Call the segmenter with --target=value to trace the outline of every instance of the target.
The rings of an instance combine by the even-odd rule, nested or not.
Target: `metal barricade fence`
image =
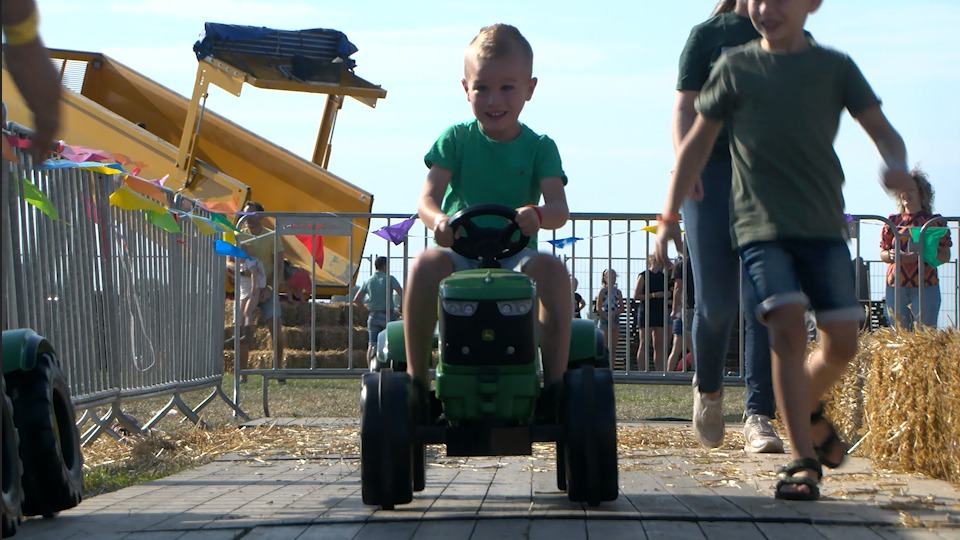
[[[85,445],[104,432],[111,433],[115,420],[129,429],[137,429],[123,413],[123,402],[168,395],[171,402],[142,428],[149,428],[174,406],[195,422],[201,421],[196,413],[217,394],[232,405],[220,388],[223,374],[222,351],[225,266],[212,247],[212,237],[201,233],[190,219],[179,219],[180,234],[170,233],[150,223],[141,210],[124,210],[110,204],[110,195],[122,185],[124,175],[108,175],[74,167],[39,171],[28,154],[19,153],[20,161],[3,163],[3,328],[30,327],[50,341],[64,369],[77,411],[85,411],[79,423],[91,422],[82,437]],[[212,388],[211,396],[195,409],[182,402],[183,391]],[[56,220],[26,200],[33,186],[45,196],[56,215]],[[201,208],[163,188],[165,206],[191,205],[194,215],[207,215]],[[105,415],[98,414],[96,407],[109,407]]]
[[[171,234],[147,222],[139,211],[125,211],[109,205],[109,196],[118,187],[115,177],[76,169],[36,171],[27,155],[4,169],[3,255],[4,328],[30,326],[49,338],[63,360],[78,410],[110,405],[106,416],[88,415],[94,426],[83,435],[86,443],[108,429],[113,418],[123,423],[122,401],[171,395],[170,403],[144,426],[149,427],[174,406],[198,422],[197,411],[218,396],[245,417],[220,388],[223,373],[224,299],[225,261],[213,252],[210,236],[203,235],[189,220],[180,220],[181,234]],[[629,300],[637,274],[644,270],[653,245],[655,214],[573,213],[567,225],[556,231],[541,231],[539,249],[560,257],[578,283],[589,312],[600,289],[603,269],[612,268],[622,277],[617,286]],[[645,359],[637,361],[638,342],[647,332],[637,328],[632,304],[620,318],[621,340],[609,344],[617,382],[690,384],[691,372],[654,371]],[[366,248],[371,257],[346,263],[360,282],[373,271],[373,256],[386,255],[389,271],[405,284],[411,259],[433,245],[431,230],[417,221],[397,245],[370,235]],[[312,358],[309,369],[283,368],[277,361],[261,372],[271,378],[357,378],[368,366],[355,365],[350,355],[345,368],[318,368]],[[952,254],[950,262],[939,267],[942,297],[941,326],[956,326],[958,310],[958,261]],[[726,383],[741,384],[744,371],[743,319],[742,307],[739,324],[734,323],[726,366]],[[404,214],[294,214],[295,219],[369,219],[371,232],[411,218]],[[30,179],[50,200],[60,217],[55,221],[24,201],[22,178]],[[864,261],[870,280],[868,304],[881,301],[885,289],[879,261]],[[852,216],[857,229],[853,254],[860,257],[862,240],[879,242],[879,233],[863,235],[861,222],[887,223],[880,216]],[[211,395],[193,410],[181,401],[182,391],[213,387]],[[165,190],[167,207],[189,206],[196,215],[206,215],[200,207]],[[673,335],[666,323],[662,354],[666,358]],[[949,217],[943,219],[954,234],[960,219]],[[664,319],[669,322],[669,306],[664,302]],[[311,333],[316,333],[315,317],[311,317]],[[267,411],[267,385],[262,396]],[[353,290],[342,300],[351,301]]]

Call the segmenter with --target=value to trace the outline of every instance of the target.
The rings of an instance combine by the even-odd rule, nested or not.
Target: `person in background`
[[[732,237],[760,303],[755,315],[769,327],[776,401],[789,435],[793,460],[780,470],[774,494],[778,499],[818,500],[823,467],[839,467],[848,449],[824,414],[820,400],[839,379],[858,348],[859,323],[863,315],[857,299],[847,240],[849,235],[842,194],[843,170],[833,145],[844,109],[848,111],[873,141],[885,164],[881,177],[885,189],[900,192],[913,183],[907,170],[905,142],[880,110],[880,101],[850,56],[811,41],[803,29],[808,16],[820,7],[821,0],[748,0],[749,17],[762,38],[727,52],[715,65],[696,100],[698,115],[682,144],[659,222],[656,246],[657,257],[668,265],[667,248],[671,239],[682,253],[678,211],[693,187],[724,124],[729,126],[733,161]],[[807,334],[803,316],[809,302],[816,314],[819,337],[816,349],[807,357]]]
[[[653,347],[653,353],[654,371],[665,371],[665,348],[666,344],[664,311],[669,283],[665,283],[666,275],[662,264],[652,253],[647,259],[647,270],[638,275],[635,285],[633,297],[638,303],[639,322],[638,355],[638,366],[645,369],[648,365],[647,355],[648,345]]]
[[[685,361],[688,351],[692,351],[692,325],[694,313],[694,287],[692,275],[684,275],[685,273],[689,274],[689,264],[681,256],[672,269],[671,278],[673,284],[672,291],[671,316],[673,323],[673,342],[669,358],[667,363],[668,369],[675,369],[679,371],[690,368]]]
[[[274,334],[274,318],[279,316],[279,298],[274,284],[275,274],[279,282],[279,288],[286,288],[283,266],[284,255],[282,245],[279,241],[275,252],[273,231],[263,226],[263,218],[259,213],[264,212],[264,207],[258,202],[248,200],[243,209],[243,226],[245,230],[238,233],[237,238],[243,250],[261,262],[264,270],[266,285],[257,305],[261,314],[261,323],[268,327],[277,352],[277,366],[282,369],[284,362],[284,343],[281,323],[280,331]],[[240,342],[238,357],[239,366],[242,371],[247,368],[249,356],[249,347],[252,340],[252,332],[248,332]],[[277,383],[285,384],[287,380],[280,378]],[[241,382],[246,381],[245,377],[241,375]],[[233,264],[229,258],[227,265]]]
[[[61,88],[57,71],[53,67],[45,46],[39,33],[39,14],[34,0],[2,0],[2,25],[4,40],[4,58],[9,72],[33,116],[33,134],[30,152],[36,162],[46,158],[55,147],[55,137],[60,125],[60,96]]]
[[[694,363],[693,394],[693,426],[699,442],[707,448],[718,448],[724,440],[723,398],[724,366],[733,326],[739,321],[741,304],[745,313],[744,350],[746,395],[744,431],[746,452],[783,452],[783,444],[771,422],[776,410],[771,373],[770,352],[767,330],[754,316],[757,300],[742,271],[741,259],[730,241],[730,203],[732,180],[731,158],[727,128],[722,128],[707,161],[682,209],[690,270],[695,287],[695,306],[692,330]],[[710,18],[692,29],[681,54],[672,135],[674,148],[677,155],[697,116],[695,102],[713,67],[727,50],[761,37],[749,19],[747,0],[720,0]]]
[[[400,299],[402,305],[402,289],[397,279],[387,273],[388,267],[388,257],[380,256],[375,259],[375,273],[371,275],[357,291],[353,299],[354,303],[360,305],[366,298],[366,305],[369,311],[367,323],[368,331],[368,340],[367,359],[371,360],[374,356],[379,335],[386,327],[387,323],[395,319],[394,292]]]
[[[572,277],[571,280],[573,294],[574,314],[574,318],[578,319],[582,318],[581,311],[586,305],[586,303],[582,296],[577,292],[578,286],[578,280],[574,277]]]
[[[568,364],[573,307],[569,272],[557,257],[536,251],[537,232],[542,229],[559,229],[570,219],[564,187],[567,181],[556,144],[550,137],[538,134],[518,120],[525,103],[531,99],[538,82],[532,75],[534,54],[529,43],[513,25],[497,24],[482,28],[465,50],[462,85],[475,119],[446,128],[424,158],[429,170],[417,205],[421,221],[431,228],[439,249],[426,250],[415,259],[408,276],[403,312],[407,368],[422,402],[427,396],[433,332],[437,322],[437,298],[440,282],[453,272],[477,267],[479,262],[453,253],[454,232],[449,225],[450,216],[467,207],[482,204],[500,204],[516,210],[515,221],[523,234],[531,238],[526,248],[518,254],[500,261],[502,267],[524,272],[535,281],[539,303],[540,343],[544,383],[540,417],[556,416],[562,380]]]
[[[601,287],[594,303],[594,309],[597,314],[597,325],[603,334],[604,342],[609,348],[611,360],[614,360],[620,337],[619,319],[624,310],[624,303],[622,293],[617,286],[617,273],[612,269],[603,270],[601,278]]]
[[[237,285],[238,294],[240,305],[240,327],[244,332],[251,331],[254,324],[254,311],[261,300],[261,296],[266,297],[266,278],[262,263],[254,258],[234,260],[234,268],[240,275],[234,276],[234,280]]]
[[[898,213],[889,215],[888,219],[896,229],[896,235],[889,225],[885,225],[881,232],[881,261],[888,263],[886,278],[886,306],[891,322],[899,325],[906,330],[912,330],[916,322],[936,329],[941,299],[938,274],[933,258],[941,263],[948,262],[952,243],[948,228],[939,229],[946,232],[939,240],[935,254],[925,252],[923,284],[920,288],[919,265],[919,254],[909,229],[923,227],[927,222],[942,216],[933,213],[934,191],[925,172],[915,167],[911,173],[913,184],[896,194]],[[925,234],[933,234],[940,232],[930,226]],[[898,268],[895,252],[900,249]],[[899,298],[895,285],[899,279]]]

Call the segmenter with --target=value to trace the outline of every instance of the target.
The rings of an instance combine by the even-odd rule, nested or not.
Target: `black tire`
[[[2,538],[15,535],[22,519],[22,508],[23,494],[21,482],[22,466],[18,451],[19,443],[18,432],[14,424],[13,415],[13,405],[6,391],[5,379],[2,381],[2,400],[0,400],[0,415],[2,423],[2,455],[0,455],[0,473],[2,484]]]
[[[82,472],[83,457],[80,449],[79,434],[75,424],[76,415],[65,376],[53,352],[45,352],[38,356],[34,370],[13,372],[7,375],[14,409],[14,421],[20,436],[19,452],[23,465],[22,481],[24,494],[23,513],[28,516],[39,515],[50,517],[60,511],[75,507],[82,499]]]
[[[564,441],[561,440],[556,443],[557,464],[556,471],[557,486],[560,491],[567,491],[566,468],[566,463]]]
[[[426,460],[426,446],[415,442],[412,448],[412,479],[414,492],[422,492],[425,488]]]
[[[379,505],[384,509],[393,509],[396,504],[405,504],[412,501],[413,485],[413,456],[412,417],[408,401],[410,378],[406,373],[396,373],[391,369],[385,368],[378,372],[364,374],[362,382],[360,439],[361,461],[361,486],[363,503],[370,505]]]
[[[616,434],[616,416],[612,374],[609,369],[597,369],[588,364],[577,370],[569,370],[565,373],[562,412],[562,421],[564,429],[563,452],[557,454],[563,461],[568,497],[572,502],[584,502],[594,507],[601,502],[615,500],[618,494],[618,480]]]

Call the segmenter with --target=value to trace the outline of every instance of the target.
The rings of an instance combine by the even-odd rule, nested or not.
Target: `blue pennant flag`
[[[567,237],[569,238],[546,240],[556,248],[561,249],[565,248],[566,246],[574,244],[577,240],[583,240],[583,238],[577,237]]]
[[[251,257],[238,247],[219,239],[214,239],[213,242],[215,251],[218,255],[234,257],[240,259],[250,259]]]

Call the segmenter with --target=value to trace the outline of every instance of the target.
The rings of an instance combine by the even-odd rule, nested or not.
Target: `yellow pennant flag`
[[[124,185],[119,188],[110,195],[109,200],[110,204],[125,210],[144,210],[156,213],[161,215],[167,213],[167,208],[152,200],[131,190],[128,186]]]

